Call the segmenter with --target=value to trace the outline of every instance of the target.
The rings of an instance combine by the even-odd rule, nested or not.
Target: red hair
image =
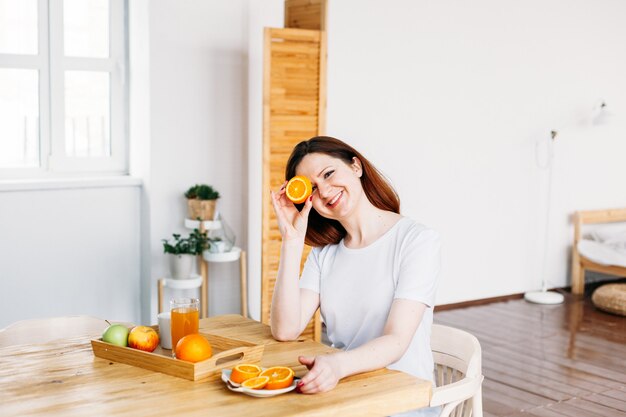
[[[341,160],[349,165],[353,163],[353,158],[358,158],[362,166],[361,184],[368,199],[374,206],[380,209],[400,213],[400,199],[395,190],[382,174],[362,155],[349,145],[336,138],[324,136],[318,136],[302,142],[295,146],[288,160],[285,172],[286,181],[296,175],[296,168],[306,155],[312,153],[322,153]],[[322,217],[316,210],[312,209],[309,215],[305,244],[316,247],[339,243],[346,236],[346,231],[338,221]],[[297,205],[300,210],[302,205]]]

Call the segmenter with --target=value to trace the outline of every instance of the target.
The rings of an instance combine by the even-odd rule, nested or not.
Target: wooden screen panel
[[[285,0],[284,19],[284,26],[287,28],[297,28],[319,30],[325,31],[326,27],[326,10],[327,0]]]
[[[263,323],[269,323],[270,307],[280,257],[281,237],[271,202],[269,191],[278,189],[283,184],[286,162],[294,146],[301,141],[323,134],[325,119],[325,80],[326,48],[324,32],[314,30],[292,29],[274,29],[266,28],[264,37],[263,134],[263,184],[262,257],[261,318]],[[321,323],[318,311],[303,333],[303,337],[309,337],[319,341],[321,337]],[[310,247],[305,247],[302,264],[310,251]]]

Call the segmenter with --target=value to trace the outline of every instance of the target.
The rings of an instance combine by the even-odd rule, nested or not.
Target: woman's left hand
[[[310,370],[301,380],[298,384],[297,388],[301,393],[312,394],[332,390],[338,383],[341,378],[340,371],[340,366],[338,358],[333,354],[313,357],[300,356],[298,360]]]

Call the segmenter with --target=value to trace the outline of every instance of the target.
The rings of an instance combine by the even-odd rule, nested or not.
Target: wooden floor
[[[579,300],[564,291],[567,300],[563,305],[550,306],[531,304],[522,299],[436,312],[434,318],[435,323],[453,326],[469,331],[479,339],[483,353],[483,372],[485,376],[483,387],[483,407],[485,416],[606,417],[626,417],[626,318],[601,312],[592,306],[589,295]]]

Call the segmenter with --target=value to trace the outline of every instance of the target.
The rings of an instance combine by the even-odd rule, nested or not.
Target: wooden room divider
[[[284,26],[287,28],[295,28],[321,30],[326,31],[326,14],[327,0],[285,0]]]
[[[301,141],[323,134],[325,123],[325,94],[326,40],[324,31],[288,28],[282,29],[266,28],[264,36],[263,113],[263,190],[261,318],[263,323],[269,323],[270,307],[280,256],[281,238],[277,222],[270,199],[270,189],[278,190],[285,180],[285,169],[287,160],[294,146]],[[303,335],[319,341],[321,337],[321,323],[318,310],[314,318],[309,324]],[[311,249],[307,247],[303,253],[303,262]]]

